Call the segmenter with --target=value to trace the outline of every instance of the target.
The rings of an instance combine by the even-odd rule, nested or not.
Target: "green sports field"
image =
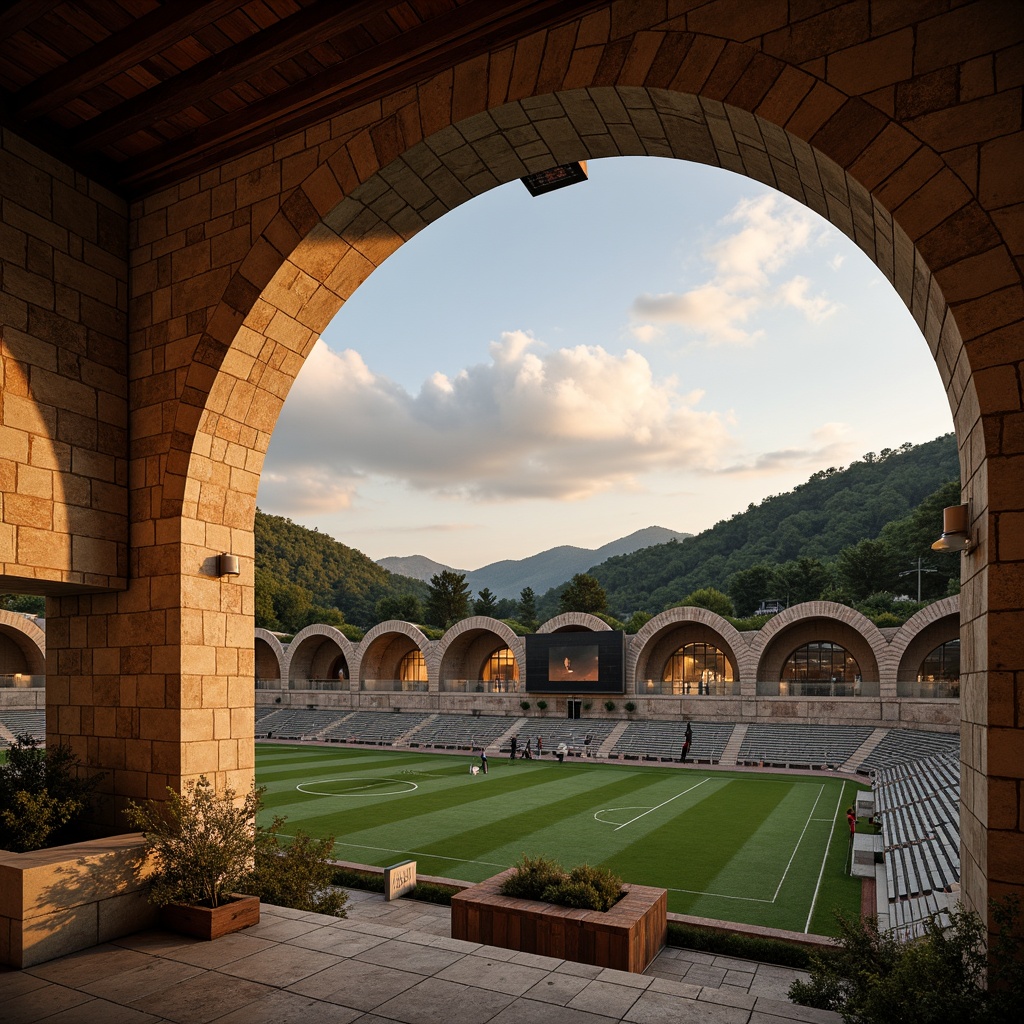
[[[381,866],[415,858],[419,872],[477,882],[509,866],[523,854],[553,856],[567,867],[583,861],[609,867],[628,881],[667,888],[669,911],[819,934],[834,934],[833,908],[855,915],[860,907],[860,881],[848,877],[849,837],[845,813],[859,787],[841,778],[650,767],[630,764],[490,759],[489,774],[473,776],[468,769],[478,758],[363,749],[257,744],[257,781],[266,788],[264,818],[286,815],[285,834],[300,828],[315,836],[335,835],[337,859]]]

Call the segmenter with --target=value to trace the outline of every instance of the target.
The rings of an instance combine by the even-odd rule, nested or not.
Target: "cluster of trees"
[[[310,623],[325,623],[342,629],[354,639],[361,637],[362,631],[347,624],[354,623],[363,628],[386,618],[407,616],[377,615],[377,604],[387,599],[406,601],[405,608],[415,609],[409,598],[421,603],[427,598],[427,587],[423,582],[388,572],[362,553],[314,530],[309,530],[284,517],[268,515],[257,509],[254,527],[256,567],[255,578],[255,626],[292,634]]]
[[[691,539],[654,546],[608,560],[588,571],[606,591],[608,612],[625,620],[638,608],[654,613],[686,603],[694,593],[711,588],[731,597],[734,615],[749,616],[762,598],[778,598],[789,604],[822,597],[857,606],[872,599],[891,614],[901,615],[918,606],[916,602],[893,602],[893,595],[917,596],[917,559],[921,557],[921,599],[932,600],[958,590],[960,559],[934,555],[929,548],[941,528],[943,506],[959,503],[959,466],[954,436],[946,435],[926,444],[869,454],[846,469],[833,468],[814,474],[806,483],[785,494],[772,496]],[[538,601],[542,620],[558,611],[564,587],[547,591]]]
[[[858,607],[881,624],[902,622],[923,603],[959,590],[959,558],[933,555],[929,547],[941,526],[943,507],[959,503],[959,463],[952,434],[926,444],[870,453],[848,467],[823,470],[787,494],[774,495],[693,538],[654,546],[610,559],[539,596],[527,587],[517,599],[496,597],[486,586],[473,596],[464,574],[444,569],[427,583],[390,573],[359,552],[289,520],[256,512],[256,623],[291,633],[311,622],[334,624],[358,640],[361,630],[386,619],[402,619],[440,632],[469,615],[487,615],[506,622],[519,633],[534,631],[539,623],[563,611],[586,611],[632,633],[657,612],[680,605],[698,605],[746,623],[762,599],[777,598],[787,605],[822,598]]]

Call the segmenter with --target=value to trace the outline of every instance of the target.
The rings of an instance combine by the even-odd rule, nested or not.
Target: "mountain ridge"
[[[466,574],[466,585],[476,594],[486,587],[499,598],[518,598],[524,588],[529,587],[539,594],[612,557],[629,554],[649,546],[687,539],[693,535],[658,526],[648,526],[593,549],[569,545],[558,545],[522,559],[503,559],[473,570],[455,569],[421,555],[389,556],[376,560],[376,564],[392,572],[429,582],[430,577],[446,569]]]

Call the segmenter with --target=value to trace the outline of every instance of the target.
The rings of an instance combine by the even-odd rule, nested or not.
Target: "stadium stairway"
[[[395,740],[392,746],[407,746],[412,738],[418,732],[431,722],[437,720],[438,714],[434,713],[429,715]]]
[[[742,744],[747,732],[749,724],[736,724],[722,753],[719,763],[721,766],[730,765],[734,766],[737,764],[740,751]]]
[[[607,758],[609,753],[613,750],[617,741],[629,726],[629,720],[618,722],[611,732],[598,749],[596,757]]]
[[[869,756],[888,733],[888,728],[876,728],[853,753],[841,767],[843,772],[856,772],[865,759]]]
[[[495,754],[495,755],[501,751],[502,747],[510,743],[513,736],[518,736],[520,732],[525,726],[527,719],[524,717],[518,717],[514,722],[501,736],[490,744],[487,749],[488,753]]]

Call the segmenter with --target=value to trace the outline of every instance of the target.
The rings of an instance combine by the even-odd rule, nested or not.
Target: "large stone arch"
[[[880,671],[885,662],[886,641],[877,626],[862,613],[846,606],[826,601],[815,601],[795,605],[772,617],[751,641],[749,654],[756,666],[757,679],[778,680],[782,664],[793,649],[811,640],[834,640],[856,657],[865,680],[880,681]],[[894,686],[887,696],[895,697]]]
[[[14,675],[45,676],[45,664],[46,634],[34,621],[20,614],[0,609],[0,675]]]
[[[280,640],[274,633],[263,628],[255,628],[254,633],[254,670],[257,684],[263,683],[270,689],[275,682],[277,690],[287,686],[287,675],[284,668],[287,660],[287,653]]]
[[[349,690],[349,683],[353,678],[352,671],[356,656],[356,646],[337,628],[322,624],[310,624],[295,635],[288,646],[286,668],[286,677],[290,688],[299,680],[318,679],[342,679],[336,689]],[[339,659],[343,659],[344,676],[338,677]]]
[[[472,616],[453,625],[436,644],[431,652],[430,663],[436,666],[435,671],[439,686],[442,680],[451,678],[480,679],[479,672],[484,662],[498,649],[504,646],[512,652],[517,664],[520,679],[525,678],[524,641],[507,624],[488,616]]]
[[[888,661],[888,670],[898,682],[915,679],[922,660],[941,643],[959,637],[959,596],[951,596],[935,602],[922,609],[905,622],[891,639]]]
[[[399,620],[387,620],[372,627],[366,634],[357,649],[358,657],[353,676],[353,689],[358,688],[367,679],[397,679],[398,666],[403,656],[414,650],[420,650],[427,665],[429,689],[436,692],[438,685],[435,667],[436,662],[431,653],[433,643],[413,624]]]
[[[713,643],[722,650],[731,663],[736,679],[754,681],[753,667],[748,656],[748,644],[734,626],[721,616],[709,610],[696,607],[681,606],[663,611],[648,621],[632,639],[627,655],[626,666],[626,690],[631,693],[637,693],[637,679],[649,677],[651,658],[655,659],[654,669],[660,671],[668,652],[661,649],[664,641],[671,640],[673,647],[679,646],[677,642],[705,641]]]
[[[567,159],[641,152],[704,160],[770,183],[821,212],[855,239],[894,285],[923,330],[953,409],[976,548],[963,558],[962,633],[969,658],[963,677],[964,894],[969,906],[984,909],[988,896],[1024,887],[1024,839],[1009,796],[1020,787],[1019,724],[1010,712],[1022,670],[1020,548],[1024,446],[1019,439],[1020,410],[1021,228],[1019,51],[1006,50],[1018,21],[1010,4],[914,7],[848,3],[806,19],[783,5],[748,6],[717,0],[669,17],[664,5],[615,1],[591,14],[525,38],[497,41],[492,52],[444,67],[426,81],[138,201],[131,209],[131,363],[129,395],[130,476],[114,483],[131,491],[131,545],[123,499],[112,517],[124,526],[119,542],[50,545],[63,561],[53,566],[27,547],[30,522],[3,521],[26,537],[25,553],[12,553],[11,529],[0,536],[0,556],[34,586],[55,595],[48,613],[48,735],[107,772],[104,785],[116,802],[151,795],[203,773],[244,791],[252,774],[252,514],[263,454],[284,397],[316,335],[371,269],[422,225],[497,182]],[[121,732],[103,741],[73,727],[87,716],[59,711],[94,704],[132,707]],[[214,556],[223,550],[241,556],[240,578],[216,577]],[[69,516],[49,516],[55,539],[85,537]],[[15,431],[20,461],[29,466],[28,431]],[[45,416],[35,435],[57,434]],[[92,593],[130,581],[125,593]]]
[[[594,615],[582,612],[564,612],[551,618],[540,625],[536,631],[540,633],[548,633],[578,631],[601,631],[612,629],[605,621]]]

